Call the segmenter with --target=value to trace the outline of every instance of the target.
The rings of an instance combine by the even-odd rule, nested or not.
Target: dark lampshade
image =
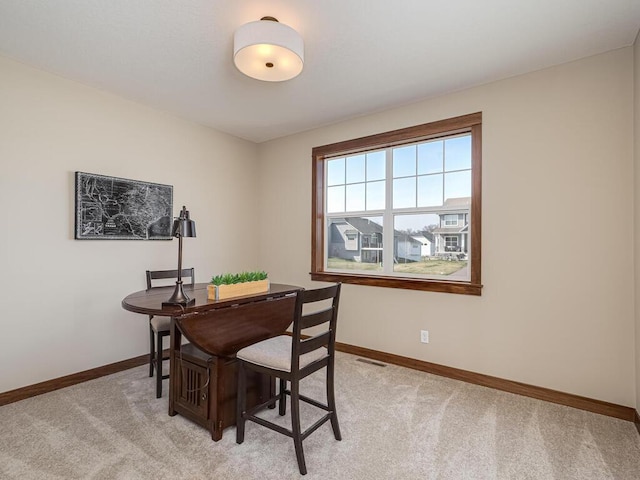
[[[196,237],[196,233],[195,222],[190,219],[189,212],[184,205],[180,212],[179,217],[175,219],[173,225],[171,235],[175,237]]]

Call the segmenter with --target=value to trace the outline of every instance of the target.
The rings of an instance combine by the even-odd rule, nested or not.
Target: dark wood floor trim
[[[640,419],[635,409],[611,403],[531,385],[473,372],[387,353],[342,343],[336,343],[336,349],[343,352],[413,369],[470,383],[538,399],[616,418],[634,422],[640,434]]]
[[[147,364],[149,360],[149,354],[141,356],[84,371],[9,391],[0,394],[0,406],[4,405],[73,385],[136,367],[142,365]]]
[[[640,435],[640,416],[638,412],[636,411],[635,410],[635,415],[634,422],[637,430]]]

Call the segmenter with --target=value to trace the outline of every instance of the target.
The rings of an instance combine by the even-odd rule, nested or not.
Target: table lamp
[[[171,235],[178,238],[178,272],[176,286],[172,296],[166,301],[162,303],[163,306],[178,305],[187,306],[195,303],[195,299],[190,299],[185,293],[183,289],[182,274],[182,241],[183,237],[196,237],[195,222],[191,220],[185,206],[184,205],[178,217],[174,219]]]

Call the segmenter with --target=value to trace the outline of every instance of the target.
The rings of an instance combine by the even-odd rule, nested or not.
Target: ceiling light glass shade
[[[292,28],[273,19],[265,19],[248,23],[242,26],[234,34],[234,63],[241,72],[248,76],[259,80],[275,82],[288,80],[295,77],[301,73],[304,61],[304,43],[300,35]]]

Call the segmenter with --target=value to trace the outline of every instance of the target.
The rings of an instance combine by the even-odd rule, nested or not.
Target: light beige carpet
[[[327,423],[304,442],[309,479],[348,480],[407,479],[580,479],[640,479],[640,437],[632,423],[394,366],[381,367],[358,361],[355,356],[339,353],[336,373],[337,403],[343,441],[336,442]],[[179,416],[167,416],[167,380],[163,399],[155,399],[154,380],[148,377],[145,366],[0,407],[0,479],[66,479],[300,479],[291,439],[249,422],[244,445],[235,444],[235,428],[227,429],[221,442],[212,442],[207,431]],[[323,392],[322,377],[316,374],[307,380],[302,393],[313,395]],[[312,407],[303,409],[303,422],[309,426],[320,413]],[[266,416],[277,417],[277,410],[268,410]]]

